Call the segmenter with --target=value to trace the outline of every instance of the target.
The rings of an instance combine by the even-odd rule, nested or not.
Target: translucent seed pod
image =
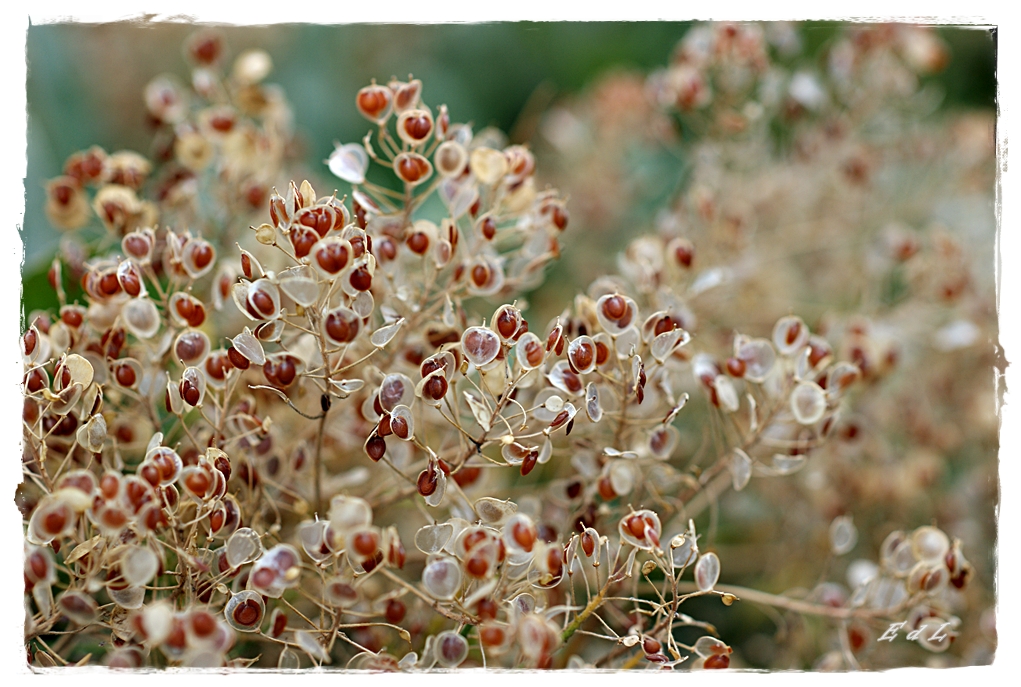
[[[662,528],[658,515],[651,510],[646,509],[627,514],[619,521],[618,531],[623,541],[639,549],[651,550],[659,547]]]
[[[342,180],[355,185],[365,183],[365,174],[369,165],[369,156],[362,145],[355,143],[337,145],[327,160],[327,164],[330,172]]]
[[[571,396],[576,396],[584,391],[584,385],[580,377],[576,373],[571,370],[570,365],[567,361],[557,361],[547,375],[548,381],[556,388],[565,393]]]
[[[207,384],[205,376],[200,369],[193,367],[188,367],[182,374],[182,378],[178,388],[180,392],[182,400],[188,405],[192,407],[197,407],[202,405],[204,398]]]
[[[432,176],[433,170],[432,165],[426,157],[414,152],[402,152],[394,158],[393,167],[395,173],[399,179],[409,186],[413,187],[425,182]]]
[[[324,277],[330,280],[335,279],[347,266],[353,255],[353,249],[348,241],[338,236],[331,235],[317,242],[311,252],[311,265]]]
[[[448,140],[439,145],[433,156],[434,165],[438,173],[445,178],[457,178],[463,171],[468,162],[469,157],[466,148],[456,141]]]
[[[536,369],[540,366],[545,358],[546,351],[542,342],[537,335],[531,332],[527,332],[520,337],[515,347],[515,351],[517,364],[526,370]]]
[[[856,529],[850,516],[838,516],[831,522],[829,533],[831,548],[834,555],[843,555],[850,552],[854,547],[857,542],[858,534]]]
[[[81,592],[70,590],[60,596],[57,601],[57,606],[62,613],[75,623],[83,627],[91,624],[97,620],[99,613],[98,605],[92,597]]]
[[[431,596],[439,600],[447,600],[453,598],[461,585],[462,575],[460,567],[454,559],[444,556],[438,556],[429,561],[422,572],[422,581],[425,591]]]
[[[244,295],[245,299],[243,310],[251,318],[255,320],[272,320],[280,316],[281,306],[279,288],[266,278],[261,278],[248,285],[247,289]]]
[[[492,185],[501,180],[508,171],[508,161],[501,151],[483,146],[479,146],[472,150],[469,157],[470,168],[475,177],[483,184]]]
[[[411,406],[415,399],[414,391],[415,387],[410,378],[400,373],[394,373],[386,376],[380,385],[378,395],[380,405],[385,412],[392,412],[398,405]]]
[[[307,308],[312,307],[319,300],[320,290],[315,271],[311,268],[305,265],[292,268],[278,275],[280,289],[284,294],[298,305]]]
[[[454,668],[460,665],[467,657],[469,649],[467,640],[456,632],[449,630],[438,635],[434,643],[436,660],[442,666],[446,668]]]
[[[371,121],[379,125],[384,124],[392,112],[393,102],[393,92],[386,86],[373,84],[359,89],[356,99],[356,107],[362,115]]]
[[[200,367],[211,350],[209,338],[202,330],[189,329],[180,333],[175,340],[173,348],[175,358],[187,367]]]
[[[501,345],[499,336],[493,331],[485,327],[471,327],[465,330],[461,338],[461,347],[466,358],[477,367],[482,367],[493,361],[499,353]]]
[[[399,138],[405,143],[413,147],[422,145],[428,140],[434,129],[434,120],[431,112],[426,109],[409,109],[404,111],[399,115],[396,127]]]
[[[713,382],[713,388],[715,391],[715,395],[721,409],[728,412],[736,412],[740,406],[740,402],[735,385],[729,377],[721,374],[716,377]]]
[[[777,351],[783,356],[794,356],[807,342],[811,333],[801,318],[794,316],[786,316],[779,319],[773,328],[772,340]]]
[[[137,609],[142,607],[146,591],[144,587],[136,586],[129,586],[122,589],[107,588],[107,593],[117,606],[130,610]]]
[[[775,364],[776,354],[770,342],[765,339],[749,339],[740,336],[735,339],[734,350],[735,359],[742,361],[745,365],[744,378],[752,382],[763,383]]]
[[[409,441],[413,439],[415,426],[414,417],[410,408],[403,405],[396,405],[390,415],[390,427],[393,434],[398,438],[405,441]]]
[[[790,401],[791,410],[796,420],[802,425],[812,425],[819,421],[823,416],[826,410],[826,395],[824,390],[814,382],[804,381],[797,385],[791,394]]]
[[[122,555],[120,565],[121,573],[124,581],[133,586],[141,587],[149,583],[155,576],[159,568],[159,560],[155,552],[148,547],[138,546],[130,546]]]
[[[572,340],[568,346],[568,357],[572,370],[578,374],[585,374],[595,369],[596,363],[596,348],[595,343],[591,337],[585,336],[581,336]]]
[[[638,316],[638,308],[634,301],[628,297],[617,294],[607,294],[598,299],[595,308],[597,319],[600,325],[606,333],[615,338],[619,336],[637,322]],[[640,335],[636,328],[635,333],[640,341]]]
[[[701,555],[695,567],[694,577],[697,587],[702,591],[709,591],[713,589],[719,578],[720,572],[720,563],[719,559],[715,553],[711,552]]]
[[[680,433],[673,425],[662,425],[654,429],[648,440],[648,449],[652,456],[661,460],[665,460],[669,458],[678,444],[680,439]]]
[[[214,267],[216,250],[209,242],[198,238],[193,238],[188,240],[181,252],[181,263],[190,278],[197,279],[208,273]]]
[[[360,329],[360,319],[357,313],[348,308],[342,306],[326,312],[322,320],[323,335],[332,346],[340,346],[350,343],[355,340]]]
[[[76,521],[74,510],[65,500],[52,494],[44,497],[35,508],[30,519],[26,535],[26,539],[31,543],[37,545],[49,544],[54,539],[68,535],[73,531]]]
[[[505,522],[502,531],[502,537],[509,551],[514,552],[531,552],[538,538],[538,530],[530,517],[523,513],[516,513]]]
[[[422,527],[416,532],[415,539],[416,548],[427,555],[437,553],[453,538],[454,528],[450,523],[442,523],[435,525],[427,525]]]
[[[602,419],[603,413],[603,408],[601,404],[599,389],[595,382],[591,382],[586,386],[585,393],[585,407],[586,413],[592,423],[597,423]]]
[[[691,339],[690,334],[682,329],[678,328],[658,335],[653,339],[650,349],[652,356],[661,363],[671,356],[678,347],[686,345]]]
[[[686,568],[687,566],[695,564],[699,557],[699,550],[696,538],[693,533],[686,533],[684,534],[675,536],[670,542],[671,554],[674,566],[678,569]]]
[[[121,313],[125,327],[133,334],[143,340],[152,338],[159,330],[161,320],[159,312],[152,300],[146,297],[129,300],[124,306]]]
[[[376,330],[370,335],[370,343],[377,348],[383,348],[392,341],[404,323],[406,318],[401,317],[395,321]]]
[[[263,552],[263,547],[259,536],[252,528],[244,527],[234,532],[228,539],[226,545],[226,559],[231,568],[238,568],[243,565],[259,558]]]
[[[372,511],[368,502],[358,497],[339,495],[331,499],[329,514],[329,523],[338,535],[345,536],[350,532],[371,525],[372,521]]]
[[[752,473],[753,462],[746,452],[739,448],[734,448],[728,467],[732,475],[733,481],[733,486],[736,491],[741,491],[748,483],[751,477]]]
[[[930,563],[934,563],[942,561],[950,549],[950,541],[946,534],[937,528],[929,526],[917,528],[911,535],[911,549],[914,557],[918,560]]]
[[[359,597],[357,590],[353,585],[353,580],[347,577],[341,576],[335,576],[325,580],[323,593],[325,601],[332,606],[339,608],[348,608],[357,604]]]

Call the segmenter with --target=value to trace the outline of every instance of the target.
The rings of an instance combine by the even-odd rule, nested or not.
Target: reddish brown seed
[[[516,332],[520,323],[520,314],[510,308],[503,308],[497,316],[496,325],[499,332],[505,339],[511,338]]]
[[[382,86],[377,86],[373,85],[362,88],[358,93],[356,99],[356,105],[360,112],[371,119],[378,119],[380,115],[384,112],[389,105],[392,97],[390,90]]]
[[[385,453],[386,448],[386,444],[384,439],[378,436],[373,436],[366,442],[366,450],[368,455],[372,460],[377,462],[382,458]]]
[[[505,639],[505,632],[503,628],[499,626],[485,626],[480,631],[480,641],[486,646],[499,646],[503,644]]]
[[[407,421],[404,418],[391,416],[390,421],[390,427],[394,434],[399,438],[404,439],[408,439],[409,435],[409,429]]]
[[[429,248],[429,238],[424,232],[415,232],[407,239],[407,245],[412,252],[419,255],[423,255]]]
[[[581,538],[581,545],[586,556],[591,557],[594,552],[596,543],[595,538],[587,531],[582,533]]]
[[[473,282],[477,287],[483,287],[489,280],[490,271],[484,264],[477,264],[472,269],[470,274]]]
[[[213,247],[204,242],[193,242],[191,250],[191,257],[194,264],[200,270],[208,266],[212,262],[214,255]]]
[[[362,266],[352,272],[349,280],[352,287],[358,291],[368,291],[371,287],[372,281],[372,277],[367,268]]]
[[[424,115],[408,116],[404,122],[404,129],[410,138],[417,142],[423,141],[430,133],[432,129],[432,123],[428,117]]]
[[[412,184],[420,181],[427,177],[430,171],[428,161],[424,158],[418,155],[414,154],[403,153],[396,158],[394,168],[398,176],[404,181]]]
[[[734,357],[729,357],[726,362],[727,373],[734,377],[743,377],[746,371],[746,364],[744,360]]]
[[[417,481],[417,487],[419,494],[424,497],[428,497],[436,491],[438,484],[438,474],[435,468],[431,466],[419,474]]]
[[[622,297],[615,295],[607,299],[603,304],[602,309],[605,316],[612,320],[617,320],[625,315],[627,308],[627,303]]]
[[[353,539],[352,546],[356,553],[362,556],[372,556],[376,551],[378,547],[378,536],[373,532],[359,532]]]
[[[253,274],[252,265],[250,257],[246,254],[242,253],[241,257],[241,261],[242,271],[246,278],[251,279],[253,278]]]
[[[270,634],[275,638],[281,637],[287,625],[287,616],[285,612],[280,612],[274,617]]]
[[[533,340],[525,344],[525,356],[529,365],[536,367],[542,363],[543,357],[543,350],[541,345]]]
[[[46,515],[43,519],[43,528],[48,534],[55,535],[61,532],[67,523],[68,519],[68,514],[62,507]]]
[[[390,599],[387,604],[385,611],[385,615],[387,622],[395,625],[401,622],[404,618],[406,614],[406,605],[399,599]]]
[[[470,557],[465,564],[465,571],[470,575],[477,578],[485,577],[489,570],[490,564],[483,554],[477,554]]]
[[[815,369],[822,360],[832,352],[824,346],[814,342],[810,342],[809,363]]]
[[[247,599],[236,606],[233,612],[233,619],[240,625],[247,627],[253,626],[259,622],[262,614],[259,605],[252,599]]]
[[[531,551],[536,540],[536,531],[522,522],[516,522],[512,528],[512,536],[515,542],[521,548],[525,551]]]
[[[115,373],[116,380],[119,385],[130,388],[134,385],[137,380],[137,376],[136,373],[132,367],[126,364],[122,364],[117,366]]]
[[[789,327],[786,334],[786,343],[791,346],[797,339],[801,330],[801,323],[795,320]]]
[[[251,362],[235,348],[232,347],[227,350],[227,355],[230,362],[233,366],[239,369],[244,370],[250,367]]]
[[[397,245],[394,241],[387,237],[383,237],[376,242],[375,254],[385,260],[390,261],[394,260],[397,255]]]
[[[211,485],[211,478],[209,474],[201,470],[196,470],[187,475],[184,481],[185,486],[193,493],[199,496],[204,496]]]
[[[631,534],[641,541],[645,539],[646,524],[644,519],[638,515],[633,515],[627,520],[626,525]]]
[[[496,236],[497,226],[495,220],[490,216],[485,216],[479,223],[479,231],[486,240],[491,240]]]
[[[161,478],[159,469],[154,464],[148,463],[150,464],[144,464],[138,469],[138,474],[141,478],[154,487],[160,485]]]
[[[444,397],[448,389],[448,383],[443,375],[436,375],[428,380],[424,385],[423,392],[432,400],[439,400]]]
[[[26,377],[25,385],[29,393],[35,393],[43,389],[46,385],[46,378],[42,370],[37,368],[31,371]]]
[[[690,267],[693,261],[694,253],[694,246],[689,242],[681,242],[675,249],[674,257],[680,265],[686,268]]]
[[[290,238],[296,258],[305,258],[310,252],[320,237],[315,230],[297,227],[290,233]]]
[[[452,475],[453,479],[460,487],[464,488],[472,484],[477,481],[481,474],[481,469],[473,466],[471,467],[463,467]]]
[[[715,655],[708,657],[704,660],[703,667],[706,669],[724,669],[729,667],[730,661],[730,656],[726,654],[721,654],[719,655]]]
[[[100,278],[99,286],[100,290],[103,295],[110,296],[114,295],[122,289],[119,281],[115,272],[109,272]]]
[[[254,290],[250,297],[251,302],[260,315],[267,317],[273,314],[274,310],[273,300],[269,294],[262,290]]]
[[[521,464],[520,473],[522,476],[526,476],[536,467],[538,456],[538,450],[533,449],[526,455]],[[566,411],[562,411],[562,413],[566,413]]]
[[[643,651],[647,654],[655,654],[659,653],[662,647],[661,643],[657,640],[651,637],[644,637],[642,645]]]
[[[552,217],[553,223],[558,229],[562,231],[566,228],[569,218],[569,214],[565,208],[559,205],[553,206]]]
[[[346,318],[340,313],[334,312],[327,315],[326,326],[327,334],[335,341],[342,343],[348,343],[354,340],[359,330],[359,321],[354,318]]]
[[[664,316],[657,321],[655,325],[654,332],[656,336],[673,330],[678,326],[670,316]]]
[[[204,367],[207,374],[210,378],[220,381],[224,380],[231,367],[228,357],[222,353],[216,353],[211,355],[206,359]]]
[[[180,382],[179,389],[182,397],[185,402],[192,406],[196,406],[200,400],[201,394],[199,389],[190,379],[185,379]]]
[[[82,312],[76,309],[70,308],[65,310],[61,314],[61,320],[68,326],[75,329],[81,326],[83,319]]]

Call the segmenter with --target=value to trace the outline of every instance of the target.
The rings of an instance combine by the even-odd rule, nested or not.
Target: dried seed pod
[[[422,145],[427,141],[434,128],[433,115],[426,109],[408,109],[401,112],[397,121],[397,134],[403,142],[413,147]]]
[[[189,329],[180,333],[175,340],[173,347],[174,354],[179,361],[186,366],[199,367],[208,355],[210,350],[210,342],[208,337],[203,331],[195,329]]]
[[[462,575],[460,567],[454,559],[444,556],[437,556],[427,563],[422,574],[422,581],[425,591],[431,596],[439,600],[445,600],[453,598],[461,585]]]
[[[352,310],[345,307],[338,307],[326,313],[322,320],[323,333],[328,342],[333,346],[339,346],[350,343],[355,340],[360,328],[360,317]]]
[[[124,324],[130,332],[140,339],[150,339],[159,331],[161,319],[158,309],[151,299],[144,297],[129,300],[123,307],[121,313]]]
[[[597,318],[600,325],[606,333],[615,338],[625,332],[631,325],[637,321],[638,309],[634,301],[628,297],[617,294],[608,294],[601,297],[596,303],[595,309]]]
[[[824,390],[818,385],[813,382],[803,381],[797,385],[791,393],[790,400],[791,411],[798,422],[804,425],[812,425],[819,421],[823,416],[826,410],[826,395]]]
[[[595,343],[591,337],[585,336],[581,336],[571,341],[568,347],[568,360],[570,363],[572,371],[579,374],[584,374],[592,371],[596,365],[596,348]]]
[[[243,632],[258,632],[260,624],[265,615],[265,603],[262,596],[254,591],[246,590],[231,596],[224,609],[224,615],[227,622],[233,629]]]
[[[469,158],[468,153],[464,146],[454,140],[448,140],[440,144],[433,156],[434,165],[441,176],[448,178],[457,178],[464,170]]]
[[[493,331],[485,327],[471,327],[466,329],[461,337],[461,348],[466,358],[477,367],[483,367],[496,359],[501,349],[500,337]]]
[[[649,550],[659,548],[662,528],[658,515],[654,512],[648,509],[630,513],[624,516],[619,523],[618,530],[622,540],[637,548]]]
[[[334,175],[347,182],[355,185],[364,183],[369,163],[369,157],[362,145],[355,143],[337,145],[327,161],[328,168]]]
[[[356,106],[360,113],[369,120],[379,125],[384,124],[392,111],[393,101],[393,93],[389,87],[374,84],[364,87],[358,91],[356,98]]]
[[[243,311],[255,320],[271,320],[280,316],[280,295],[278,287],[267,279],[261,278],[248,285],[244,295],[245,299]],[[244,283],[235,286],[235,290]]]
[[[467,657],[469,649],[467,640],[456,632],[449,630],[438,634],[434,643],[436,660],[443,668],[457,668]]]
[[[527,332],[519,338],[515,348],[517,362],[523,369],[528,370],[538,368],[544,360],[547,352],[542,342],[537,335],[531,332]]]
[[[469,157],[470,170],[482,184],[493,185],[500,181],[508,171],[508,161],[502,152],[480,145],[472,150]]]
[[[774,327],[772,338],[777,351],[786,356],[793,356],[807,343],[810,333],[808,328],[800,318],[795,316],[787,316],[779,319]]]
[[[393,167],[395,173],[399,179],[410,186],[416,186],[428,180],[433,172],[432,165],[426,157],[414,152],[403,152],[394,158]]]
[[[696,584],[701,591],[708,591],[713,589],[719,578],[720,570],[720,562],[715,553],[710,552],[700,556],[695,566],[694,577]]]

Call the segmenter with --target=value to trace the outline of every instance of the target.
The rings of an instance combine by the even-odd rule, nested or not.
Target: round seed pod
[[[453,598],[461,585],[462,575],[460,567],[454,559],[444,556],[437,556],[427,563],[422,574],[423,587],[430,596],[439,600],[447,600]]]
[[[246,590],[231,596],[224,609],[224,615],[227,623],[234,629],[241,632],[258,632],[260,624],[265,615],[265,603],[261,595],[251,590]]]
[[[470,327],[463,332],[461,339],[461,348],[466,358],[477,367],[482,367],[496,359],[501,347],[499,336],[493,331],[485,327]]]

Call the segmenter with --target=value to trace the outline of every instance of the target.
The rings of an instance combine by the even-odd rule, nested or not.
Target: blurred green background
[[[309,168],[325,173],[322,163],[337,141],[361,140],[368,126],[354,108],[354,93],[373,78],[382,81],[412,73],[425,82],[425,100],[433,105],[448,104],[453,121],[472,121],[477,128],[493,124],[518,139],[528,139],[534,129],[520,125],[522,112],[545,108],[554,99],[578,92],[610,69],[636,69],[646,72],[667,62],[672,49],[691,24],[671,22],[587,23],[541,23],[520,22],[460,25],[288,25],[224,28],[230,56],[258,46],[270,52],[275,66],[268,81],[281,84],[294,108],[302,157]],[[95,144],[111,152],[128,148],[147,155],[152,135],[146,125],[141,91],[153,76],[168,72],[189,81],[181,46],[195,26],[184,24],[114,23],[31,25],[27,38],[28,166],[26,182],[24,297],[25,311],[56,305],[44,275],[60,239],[43,214],[45,180],[60,174],[67,155]],[[995,93],[995,43],[988,30],[947,27],[939,29],[953,56],[949,68],[934,78],[946,95],[943,108],[993,108]],[[812,55],[836,32],[836,23],[809,23],[802,25],[805,54]]]

